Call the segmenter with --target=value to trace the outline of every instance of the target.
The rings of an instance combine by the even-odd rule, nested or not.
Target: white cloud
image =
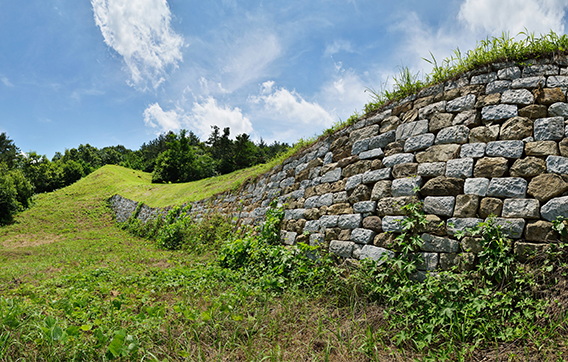
[[[182,124],[181,122],[182,120],[178,112],[173,110],[169,111],[164,111],[157,102],[147,107],[143,114],[144,116],[144,122],[146,126],[156,129],[158,134],[163,132],[174,131],[181,129]]]
[[[0,79],[5,86],[8,87],[12,87],[14,86],[10,81],[8,78],[3,76],[3,77],[0,78]]]
[[[170,26],[171,14],[166,0],[91,0],[96,24],[100,29],[106,44],[123,57],[131,76],[132,84],[138,88],[146,89],[148,80],[155,89],[165,80],[166,71],[168,67],[177,67],[178,62],[182,61],[181,48],[184,44],[184,38],[173,31]]]
[[[243,115],[241,109],[237,107],[233,108],[218,105],[216,99],[209,97],[202,103],[195,102],[190,114],[186,118],[188,125],[192,128],[196,128],[201,137],[205,137],[211,133],[211,126],[216,125],[220,128],[230,127],[232,139],[239,134],[245,133],[249,134],[254,130],[249,119]]]
[[[563,18],[568,1],[564,0],[501,0],[497,1],[491,0],[465,0],[460,8],[458,19],[465,22],[470,30],[481,30],[492,35],[500,35],[502,31],[510,31],[512,36],[514,36],[526,28],[530,31],[534,31],[536,35],[548,33],[551,29],[558,33],[563,34],[564,30]]]
[[[352,48],[352,46],[350,42],[345,40],[340,39],[334,41],[333,44],[328,45],[325,50],[324,52],[324,56],[331,56],[341,51],[352,53],[354,52]]]

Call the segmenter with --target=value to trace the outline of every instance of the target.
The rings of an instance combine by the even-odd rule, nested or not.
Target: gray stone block
[[[473,172],[473,166],[474,162],[473,158],[461,158],[457,159],[452,159],[447,161],[446,168],[446,177],[463,178],[468,178],[472,176]]]
[[[371,245],[365,245],[362,249],[359,257],[361,260],[366,259],[371,259],[378,262],[378,266],[384,263],[384,258],[386,257],[390,258],[394,257],[394,253],[389,250]]]
[[[538,200],[534,199],[506,199],[503,204],[502,215],[505,218],[516,218],[539,219],[540,217],[540,204]]]
[[[331,206],[333,203],[333,193],[326,193],[328,194],[321,195],[318,200],[317,205],[317,207],[327,206]]]
[[[424,107],[419,110],[419,118],[422,119],[427,119],[431,118],[434,114],[438,113],[445,112],[446,103],[448,103],[445,101],[441,101]]]
[[[333,162],[333,154],[332,152],[328,152],[324,157],[324,161],[323,164],[325,165],[329,164]]]
[[[396,134],[396,140],[405,140],[413,136],[423,134],[428,132],[428,122],[429,121],[425,120],[418,121],[402,124],[397,127]]]
[[[347,179],[345,185],[345,190],[349,191],[356,188],[358,185],[362,183],[363,174],[358,174],[353,176],[352,176]]]
[[[474,94],[468,94],[468,95],[456,98],[448,102],[446,106],[446,112],[461,112],[471,110],[475,107],[476,97]]]
[[[394,142],[396,139],[396,133],[394,130],[379,135],[374,137],[370,138],[369,145],[369,149],[381,148],[385,148],[388,144]]]
[[[522,73],[524,77],[541,76],[546,75],[559,75],[559,68],[557,65],[549,64],[537,64],[524,67]]]
[[[447,228],[448,234],[453,236],[456,232],[461,231],[466,231],[466,235],[472,236],[470,235],[472,234],[465,229],[471,229],[476,227],[483,222],[483,219],[475,218],[449,218],[446,223],[447,223]]]
[[[568,196],[562,196],[564,197],[559,197],[549,200],[546,204],[542,206],[540,211],[543,218],[551,222],[557,219],[558,215],[565,218],[568,218]]]
[[[417,173],[419,176],[428,177],[432,177],[443,176],[445,173],[446,163],[444,162],[435,162],[433,163],[422,163],[418,165]]]
[[[419,176],[415,177],[402,178],[393,180],[391,187],[391,192],[394,197],[403,196],[415,196],[417,192],[413,190],[422,186],[422,177]]]
[[[376,182],[380,180],[386,180],[391,178],[391,174],[392,168],[383,168],[385,169],[381,169],[372,171],[368,171],[363,174],[363,180],[362,180],[364,184],[372,183]]]
[[[438,264],[438,253],[417,253],[421,258],[422,259],[422,263],[418,263],[416,268],[420,271],[432,271],[436,269]]]
[[[460,144],[467,143],[470,131],[469,128],[463,125],[458,125],[456,126],[448,127],[441,130],[437,134],[435,143],[437,144],[460,143]]]
[[[485,156],[486,144],[487,143],[468,143],[470,144],[465,144],[461,146],[460,153],[460,157],[480,158]]]
[[[359,158],[362,160],[369,159],[380,158],[384,156],[384,153],[382,149],[380,148],[376,148],[374,149],[362,152],[359,154]]]
[[[337,227],[338,223],[339,216],[337,215],[322,215],[319,220],[322,227],[329,228]]]
[[[431,133],[426,133],[421,135],[411,137],[406,140],[404,147],[404,152],[412,152],[421,150],[425,149],[429,147],[433,144],[435,139],[435,135]]]
[[[428,252],[457,253],[459,250],[459,241],[443,237],[436,236],[429,234],[421,234],[421,237],[424,242],[421,248],[424,251]]]
[[[384,232],[389,232],[398,233],[402,232],[402,221],[406,219],[408,217],[404,216],[384,216],[382,220],[382,227]]]
[[[304,217],[304,215],[305,209],[292,209],[288,210],[285,210],[284,220],[285,219],[295,219],[293,220],[303,219]]]
[[[323,175],[321,179],[321,183],[329,183],[339,181],[341,178],[341,168],[335,168],[337,169],[328,172],[324,175]]]
[[[457,125],[462,124],[468,126],[478,125],[480,123],[478,114],[475,110],[471,110],[469,111],[465,111],[457,114],[452,122],[452,125]]]
[[[568,118],[568,104],[563,102],[559,102],[552,104],[548,109],[548,115],[552,117],[563,117],[564,119]]]
[[[481,112],[482,120],[491,121],[497,121],[514,117],[518,116],[517,105],[499,104],[501,105],[495,105],[487,106],[483,107]]]
[[[534,95],[529,91],[525,89],[516,89],[512,90],[508,90],[503,93],[501,97],[501,103],[508,104],[512,104],[529,105],[534,103]]]
[[[354,242],[344,241],[332,240],[330,243],[329,247],[329,251],[332,253],[345,258],[349,258],[352,256],[352,252],[355,244]]]
[[[341,191],[343,192],[338,192],[333,194],[333,203],[336,204],[340,203],[344,203],[348,202],[348,196],[346,191]]]
[[[359,244],[369,244],[373,239],[376,234],[374,231],[368,229],[358,228],[357,228],[352,231],[351,236],[351,240],[356,243]]]
[[[318,232],[321,226],[321,224],[319,220],[311,220],[307,221],[304,227],[304,232]]]
[[[565,126],[563,117],[551,117],[547,118],[540,118],[534,121],[534,137],[536,141],[553,140],[561,140],[564,136]]]
[[[289,177],[280,182],[280,187],[283,188],[293,185],[295,182],[295,178],[293,177]]]
[[[353,211],[356,213],[374,213],[376,209],[376,202],[374,201],[363,201],[353,204]]]
[[[490,180],[486,178],[469,178],[465,180],[464,189],[464,193],[467,194],[482,196],[486,196],[488,187],[489,187]]]
[[[359,140],[353,144],[351,152],[352,155],[357,155],[362,152],[367,151],[369,148],[369,138],[365,139]]]
[[[295,232],[284,232],[282,236],[283,236],[282,241],[285,245],[294,245],[297,235],[297,233]]]
[[[506,141],[494,141],[487,144],[485,152],[487,156],[494,157],[515,158],[519,158],[522,156],[524,149],[524,145],[523,141],[517,140],[508,140]]]
[[[339,215],[338,222],[338,227],[342,228],[343,229],[355,229],[360,227],[362,220],[362,215],[360,214],[345,214],[343,215]]]
[[[320,196],[312,196],[305,200],[304,204],[304,208],[307,209],[313,208],[317,207],[318,201]]]
[[[564,174],[568,174],[568,158],[559,156],[555,156],[551,155],[547,157],[546,162],[546,167],[548,172],[551,173]]]
[[[298,199],[304,197],[305,191],[305,189],[300,189],[295,191],[294,190],[291,194],[291,197],[294,199]]]
[[[423,209],[425,214],[430,214],[442,216],[452,216],[453,214],[455,203],[455,197],[451,196],[427,196],[424,200]]]
[[[527,189],[527,181],[522,178],[516,177],[510,177],[506,178],[492,178],[489,185],[487,192],[487,196],[493,197],[510,198],[525,198]]]
[[[557,87],[564,88],[568,88],[568,77],[564,76],[552,76],[548,77],[546,86],[550,88],[559,88]]]
[[[544,87],[546,83],[546,78],[542,76],[537,76],[535,77],[525,77],[513,80],[512,84],[512,88],[530,88],[528,89],[537,88],[540,84],[543,88]]]
[[[498,225],[501,226],[501,233],[505,236],[510,238],[517,239],[521,238],[524,228],[525,224],[525,220],[521,218],[494,218],[494,225]]]
[[[318,247],[325,246],[325,237],[324,235],[319,233],[314,233],[316,234],[311,234],[309,237],[309,245],[312,246],[316,246]]]
[[[398,153],[400,154],[395,154],[384,158],[383,161],[383,165],[388,168],[390,168],[398,164],[411,163],[414,161],[414,154],[408,153]]]
[[[503,92],[511,88],[512,84],[512,82],[508,80],[498,80],[487,84],[486,89],[486,94],[502,93]]]
[[[471,78],[470,84],[474,85],[475,84],[486,84],[495,81],[497,78],[497,73],[493,72],[492,73],[476,75]]]
[[[516,67],[511,67],[502,69],[497,72],[497,76],[499,79],[512,80],[516,79],[521,77],[521,71],[518,67],[514,66]]]

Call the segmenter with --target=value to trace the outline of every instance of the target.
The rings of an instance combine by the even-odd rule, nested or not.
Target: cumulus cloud
[[[218,105],[216,99],[209,97],[200,103],[195,102],[191,111],[187,118],[189,124],[191,128],[197,128],[200,136],[205,137],[211,133],[211,126],[216,125],[220,128],[230,127],[231,133],[231,137],[244,133],[250,133],[254,130],[249,119],[243,115],[241,109],[237,107],[233,108]]]
[[[465,22],[470,30],[481,30],[492,35],[499,35],[503,31],[510,31],[511,35],[515,35],[524,30],[525,27],[539,35],[541,33],[548,33],[551,29],[558,33],[564,33],[564,29],[563,18],[568,1],[564,0],[502,0],[498,1],[490,0],[465,0],[462,4],[458,15],[458,19]]]
[[[144,112],[144,121],[145,125],[154,129],[155,129],[157,134],[164,132],[172,131],[176,131],[182,128],[182,118],[177,111],[173,110],[169,111],[164,111],[158,103],[155,103],[148,106]]]
[[[254,104],[259,104],[263,106],[265,112],[270,114],[274,117],[288,124],[297,124],[327,126],[332,124],[334,120],[332,116],[321,106],[314,102],[308,102],[299,94],[294,90],[290,91],[284,88],[274,88],[274,81],[268,81],[262,84],[260,95],[250,97],[249,101]]]
[[[105,43],[123,57],[131,77],[130,84],[142,89],[146,89],[148,80],[155,89],[165,80],[166,71],[169,66],[175,68],[182,59],[181,49],[185,43],[183,37],[173,31],[170,25],[171,14],[166,0],[91,0],[96,24],[99,28],[104,38]]]

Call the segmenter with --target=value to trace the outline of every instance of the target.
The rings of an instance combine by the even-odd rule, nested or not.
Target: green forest
[[[248,134],[239,134],[232,140],[229,127],[222,129],[214,125],[207,140],[203,141],[191,131],[182,129],[178,133],[170,132],[162,134],[133,151],[121,145],[98,148],[87,144],[55,153],[51,160],[45,155],[41,155],[34,151],[23,153],[6,133],[0,133],[0,224],[11,223],[14,214],[30,206],[31,198],[34,194],[53,191],[69,185],[105,165],[118,165],[132,169],[152,173],[152,183],[181,183],[229,173],[263,163],[290,148],[288,144],[275,141],[268,146],[262,139],[255,144]]]

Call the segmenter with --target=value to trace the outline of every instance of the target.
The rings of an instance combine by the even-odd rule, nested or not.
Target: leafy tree
[[[5,132],[0,134],[0,162],[4,162],[9,169],[14,168],[17,160],[17,156],[19,152],[19,150],[11,139],[9,139]]]
[[[243,134],[237,136],[234,144],[234,148],[233,152],[234,156],[233,161],[235,170],[249,167],[256,164],[256,160],[257,148],[255,144],[251,141],[249,135],[243,133]]]
[[[220,135],[219,128],[218,126],[212,126],[213,131],[206,143],[210,146],[211,157],[218,162],[218,172],[221,174],[231,173],[234,169],[234,162],[233,141],[231,141],[229,137],[230,133],[230,127],[223,128],[223,135]]]
[[[33,193],[33,186],[25,177],[22,171],[18,169],[12,169],[11,171],[5,163],[0,163],[0,224],[10,223],[15,213],[29,207]]]

